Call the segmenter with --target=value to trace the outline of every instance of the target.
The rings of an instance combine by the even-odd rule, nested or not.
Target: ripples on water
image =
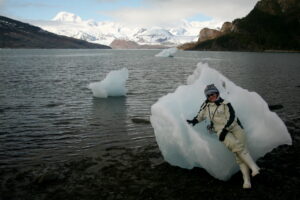
[[[280,114],[282,118],[287,119],[299,116],[299,72],[300,54],[243,53],[215,52],[177,52],[174,58],[161,58],[155,57],[159,50],[120,51],[116,50],[5,50],[1,49],[0,54],[0,167],[30,165],[42,162],[61,162],[87,154],[96,153],[107,148],[116,147],[136,148],[155,144],[155,138],[151,125],[133,123],[132,118],[149,119],[151,105],[157,101],[159,97],[173,91],[180,85],[185,84],[185,80],[194,70],[198,61],[207,62],[237,84],[247,89],[257,92],[271,104],[283,104],[284,108]],[[91,92],[86,86],[91,82],[100,81],[112,70],[120,69],[124,67],[129,69],[129,79],[127,83],[128,93],[127,97],[119,97],[104,99],[93,98]]]

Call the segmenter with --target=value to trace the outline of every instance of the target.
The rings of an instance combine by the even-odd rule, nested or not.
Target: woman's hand
[[[226,136],[228,132],[228,129],[227,131],[224,127],[224,130],[223,128],[219,136],[219,139],[222,143],[224,141]]]
[[[188,123],[193,125],[194,127],[198,122],[198,121],[196,117],[194,118],[192,119],[194,120],[186,120],[187,122]]]

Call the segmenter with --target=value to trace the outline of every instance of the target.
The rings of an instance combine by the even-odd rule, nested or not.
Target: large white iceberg
[[[169,49],[165,49],[163,50],[159,53],[154,56],[158,57],[173,57],[173,56],[177,51],[179,49],[175,48],[167,48]]]
[[[105,79],[99,82],[94,82],[89,84],[87,88],[91,89],[94,97],[102,98],[106,98],[109,96],[125,96],[127,92],[125,85],[128,78],[128,69],[126,68],[122,68],[124,69],[112,71],[108,73]]]
[[[206,126],[210,123],[207,121],[200,123],[193,127],[185,122],[188,119],[192,119],[197,113],[201,105],[205,99],[204,88],[209,84],[215,84],[220,91],[220,95],[225,99],[231,102],[234,108],[236,113],[245,129],[249,150],[254,159],[261,157],[279,145],[292,143],[290,135],[283,121],[278,117],[276,113],[270,111],[266,102],[256,92],[251,92],[236,85],[217,71],[209,67],[207,64],[199,63],[193,75],[189,76],[187,81],[189,85],[184,85],[177,88],[175,92],[166,95],[160,98],[151,108],[151,115],[150,119],[154,130],[157,142],[165,160],[171,164],[177,166],[190,169],[194,167],[199,167],[203,168],[214,177],[221,180],[227,180],[235,173],[239,170],[232,153],[218,140],[217,135],[208,133]]]

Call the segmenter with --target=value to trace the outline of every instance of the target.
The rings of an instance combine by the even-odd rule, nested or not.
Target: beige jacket
[[[229,102],[224,100],[220,98],[215,102],[210,102],[206,101],[202,104],[201,108],[196,117],[199,123],[205,119],[207,119],[212,122],[213,122],[213,128],[212,130],[217,133],[221,132],[224,128],[225,129],[230,132],[237,126],[240,126],[242,129],[242,126],[236,116],[233,108]]]

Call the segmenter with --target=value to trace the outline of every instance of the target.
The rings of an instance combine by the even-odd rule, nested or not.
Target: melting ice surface
[[[126,68],[122,68],[124,69],[112,71],[108,73],[105,79],[99,82],[89,83],[88,88],[92,90],[94,98],[95,97],[102,98],[106,98],[109,96],[125,96],[127,92],[127,90],[125,87],[126,80],[128,79],[128,69]]]
[[[173,57],[173,56],[177,51],[179,49],[175,48],[167,48],[169,49],[165,49],[163,50],[159,53],[154,56],[158,57]]]
[[[154,129],[157,142],[165,160],[171,164],[177,166],[190,169],[194,167],[202,167],[209,173],[216,178],[222,180],[228,180],[232,175],[238,171],[238,166],[235,161],[233,154],[220,142],[215,134],[209,134],[206,128],[209,122],[204,121],[193,127],[186,123],[186,119],[192,119],[197,113],[205,98],[203,91],[206,85],[214,83],[220,91],[220,95],[232,104],[236,113],[244,127],[246,133],[248,148],[251,154],[255,160],[269,152],[274,148],[280,145],[292,143],[290,135],[283,121],[278,117],[276,113],[270,111],[266,102],[256,92],[251,92],[236,85],[217,71],[209,67],[207,64],[199,63],[193,75],[189,76],[187,81],[188,85],[179,86],[174,93],[170,93],[160,98],[151,108],[151,123]]]

